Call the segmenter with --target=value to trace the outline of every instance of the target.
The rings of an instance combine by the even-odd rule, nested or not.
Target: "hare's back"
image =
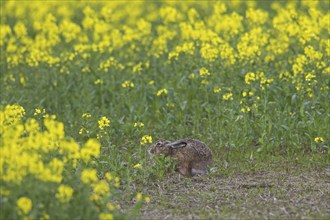
[[[188,138],[183,140],[187,143],[187,145],[186,147],[190,149],[190,151],[195,153],[199,155],[199,157],[203,157],[202,158],[207,160],[212,159],[212,153],[209,147],[204,143],[198,140],[194,139],[193,139]]]

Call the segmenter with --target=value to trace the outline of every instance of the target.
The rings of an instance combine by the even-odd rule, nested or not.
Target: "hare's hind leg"
[[[192,169],[190,163],[183,163],[179,165],[177,169],[178,172],[185,176],[190,176],[194,175],[192,173]]]
[[[199,162],[193,163],[192,168],[192,175],[196,175],[205,174],[207,173],[208,166],[207,161],[201,161]]]

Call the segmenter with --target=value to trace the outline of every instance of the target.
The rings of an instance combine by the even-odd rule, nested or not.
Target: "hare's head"
[[[166,146],[166,145],[170,142],[163,139],[160,139],[152,144],[148,151],[149,155],[158,155],[163,154],[167,156],[171,154],[171,150],[170,148]]]
[[[173,149],[176,149],[184,147],[188,144],[187,143],[182,141],[178,141],[170,142],[163,139],[161,139],[151,145],[150,149],[148,151],[149,154],[152,155],[156,155],[163,154],[166,156],[170,156],[174,154]]]

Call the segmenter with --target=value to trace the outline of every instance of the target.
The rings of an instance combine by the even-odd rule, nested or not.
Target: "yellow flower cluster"
[[[71,198],[73,193],[73,189],[69,186],[65,185],[60,185],[58,189],[58,193],[55,196],[60,202],[65,203],[69,202]]]
[[[26,197],[20,197],[17,201],[17,206],[20,211],[24,214],[28,214],[31,211],[32,207],[32,203],[31,199],[30,199]]]
[[[102,116],[104,117],[101,117],[98,121],[99,128],[102,130],[104,130],[105,127],[109,127],[110,125],[110,121],[106,116]]]
[[[157,96],[166,95],[168,94],[168,90],[164,88],[165,89],[162,89],[158,90],[156,94]]]
[[[50,197],[54,196],[60,203],[68,203],[72,200],[74,193],[72,185],[61,183],[69,181],[72,177],[71,174],[64,172],[65,169],[69,170],[76,169],[77,165],[80,161],[87,163],[100,155],[100,145],[96,139],[90,139],[81,147],[72,139],[65,137],[64,128],[63,123],[56,121],[54,116],[45,115],[43,122],[45,129],[42,129],[40,124],[33,118],[22,120],[25,113],[24,108],[18,105],[6,105],[0,112],[0,123],[1,127],[0,136],[0,148],[1,152],[0,163],[0,178],[1,182],[5,183],[1,188],[1,196],[9,197],[17,195],[10,190],[15,186],[21,188],[24,181],[29,180],[34,188],[28,193],[33,194],[33,190],[38,191],[37,187],[42,184],[52,183],[51,187],[58,185],[55,195],[45,195]],[[101,199],[108,199],[111,191],[110,184],[115,187],[119,187],[119,177],[113,178],[109,173],[105,174],[106,180],[100,180],[95,169],[84,168],[81,174],[81,182],[92,187],[92,191],[90,197],[90,201],[98,201]],[[26,215],[30,213],[33,208],[33,203],[31,199],[23,196],[17,199],[17,211],[19,215],[23,214]],[[76,184],[78,181],[74,181],[69,184]],[[37,205],[39,201],[35,201]],[[49,193],[53,192],[50,189]]]
[[[257,111],[258,109],[258,102],[260,99],[260,97],[259,96],[255,96],[255,92],[250,90],[251,91],[243,91],[241,95],[242,95],[242,99],[240,101],[241,109],[240,109],[242,113],[247,113],[252,111]]]
[[[227,100],[225,101],[229,100],[233,100],[233,96],[232,92],[228,92],[228,93],[223,94],[222,98],[223,96],[223,100]]]
[[[199,71],[199,73],[201,77],[210,76],[211,75],[208,70],[209,69],[207,69],[203,67],[203,69],[202,67]]]
[[[216,86],[213,88],[213,92],[216,93],[220,93],[222,89],[220,87]]]
[[[149,196],[145,196],[141,193],[137,193],[137,195],[135,197],[136,201],[138,201],[138,202],[143,200],[147,203],[151,202],[150,201],[150,197]]]
[[[111,189],[109,184],[111,183],[114,187],[118,188],[119,186],[119,181],[120,181],[119,177],[115,177],[114,180],[110,173],[106,173],[105,175],[105,179],[99,179],[97,175],[97,170],[95,169],[84,169],[81,174],[81,181],[92,188],[92,192],[89,198],[89,199],[97,204],[105,199],[107,201],[111,194]],[[109,203],[108,202],[107,208],[108,206],[109,211],[112,211],[120,208],[117,206],[115,206]],[[111,213],[100,213],[100,217],[101,215],[103,217],[112,215]]]
[[[92,156],[93,157],[95,158],[99,156],[100,152],[100,145],[98,141],[94,139],[89,139],[83,146],[80,150],[80,157],[83,161],[87,163],[87,162],[91,160]]]
[[[121,84],[123,88],[133,88],[134,87],[134,83],[130,81],[127,80]]]
[[[315,50],[311,45],[304,47],[304,54],[298,54],[293,61],[292,70],[292,75],[287,74],[288,78],[292,78],[292,83],[294,84],[297,91],[302,91],[306,93],[309,97],[313,97],[313,88],[317,83],[317,77],[316,72],[320,72],[320,71],[324,70],[324,73],[327,73],[326,62],[322,59],[324,55],[320,52]]]
[[[98,79],[94,81],[94,84],[97,85],[102,85],[103,83],[104,82],[100,79]]]
[[[35,116],[43,113],[44,115],[46,113],[45,109],[36,108],[34,114]]]
[[[133,166],[135,169],[139,169],[143,166],[139,163]]]
[[[324,142],[324,138],[322,137],[315,137],[314,140],[315,143],[320,143]]]
[[[99,215],[99,219],[102,220],[113,220],[113,214],[109,213],[100,213]]]
[[[88,184],[95,182],[98,180],[97,175],[97,171],[94,169],[89,169],[91,170],[86,169],[82,172],[81,177],[81,179],[83,183]]]
[[[152,143],[152,136],[148,135],[144,135],[141,139],[140,144],[142,145],[150,143]]]
[[[84,118],[91,118],[91,114],[89,113],[83,113],[82,116]]]
[[[255,73],[251,72],[249,72],[245,74],[245,83],[248,85],[252,84],[250,83],[255,81],[259,82],[261,88],[264,89],[264,86],[270,85],[274,80],[273,78],[267,78],[264,73],[265,72],[259,72]]]
[[[18,123],[25,114],[25,112],[24,108],[18,105],[7,105],[4,110],[5,111],[0,111],[0,124],[1,132],[5,132],[1,129],[5,129],[5,126],[8,126],[13,125]]]
[[[87,162],[93,157],[98,157],[100,152],[100,145],[96,140],[90,139],[81,149],[74,140],[65,139],[63,123],[55,121],[52,117],[46,117],[44,120],[45,131],[42,131],[38,122],[34,119],[30,119],[23,123],[21,121],[23,115],[24,109],[14,105],[13,106],[7,105],[4,110],[0,112],[2,116],[0,121],[1,127],[1,158],[0,162],[1,168],[1,180],[12,183],[19,184],[27,175],[33,175],[42,181],[46,181],[59,183],[63,179],[62,174],[65,164],[69,163],[75,168],[78,159]],[[55,152],[59,152],[63,157],[59,158],[53,157],[49,162],[43,161],[44,156]]]
[[[70,74],[71,70],[67,63],[82,66],[82,73],[91,72],[91,67],[84,61],[98,55],[95,66],[98,70],[106,73],[131,71],[140,75],[150,67],[150,60],[167,57],[167,63],[176,62],[181,59],[192,59],[194,63],[201,61],[208,66],[219,64],[225,68],[234,68],[238,65],[253,65],[256,69],[250,69],[246,72],[260,72],[259,65],[269,65],[279,69],[279,78],[284,77],[283,72],[288,72],[285,76],[290,78],[297,91],[313,97],[314,89],[320,74],[329,73],[329,61],[330,51],[329,37],[330,14],[322,8],[326,3],[321,0],[312,3],[291,1],[285,3],[274,1],[269,3],[271,10],[265,10],[258,6],[257,1],[221,1],[216,3],[209,1],[197,2],[166,2],[159,4],[142,1],[128,3],[124,2],[93,2],[89,5],[82,2],[54,2],[50,3],[30,2],[19,3],[10,1],[3,4],[4,17],[8,18],[1,25],[0,45],[5,55],[5,61],[9,69],[13,70],[21,64],[30,67],[46,66],[59,68],[61,73]],[[24,85],[28,78],[22,74],[17,77],[10,70],[4,79],[11,81],[19,81]],[[125,88],[133,88],[134,84],[132,79],[126,79],[121,85]],[[167,89],[162,89],[156,92],[157,96],[166,95]],[[95,79],[94,84],[99,85],[104,84],[103,79]],[[208,85],[210,80],[202,79],[201,84]],[[267,79],[260,84],[269,84],[272,79]],[[201,69],[200,76],[209,74]],[[5,23],[13,18],[13,22]],[[59,53],[57,48],[63,48]]]
[[[140,127],[138,128],[144,127],[144,123],[140,122],[136,122],[136,124],[135,122],[133,126],[136,127]]]

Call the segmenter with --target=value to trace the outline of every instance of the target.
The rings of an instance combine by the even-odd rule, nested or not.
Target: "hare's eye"
[[[155,146],[160,147],[161,145],[161,143],[159,142],[155,144],[157,145]]]

